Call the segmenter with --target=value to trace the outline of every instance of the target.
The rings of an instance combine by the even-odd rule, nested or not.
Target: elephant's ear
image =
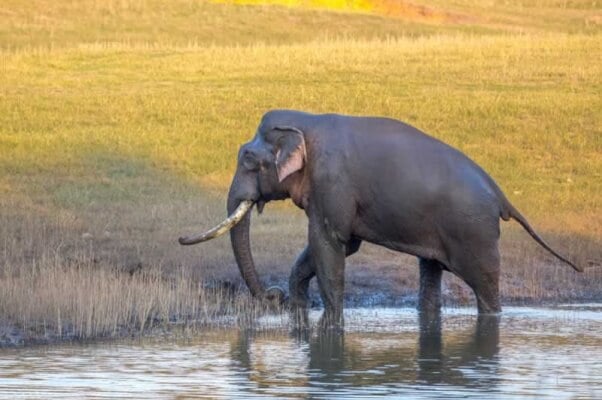
[[[273,129],[284,132],[279,138],[277,143],[276,164],[279,182],[281,182],[291,174],[302,169],[305,163],[306,157],[306,149],[303,131],[296,128],[288,126],[278,126]]]

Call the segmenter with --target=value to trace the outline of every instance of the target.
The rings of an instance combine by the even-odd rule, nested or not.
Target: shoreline
[[[250,321],[240,323],[238,315],[231,315],[225,314],[210,321],[197,322],[192,320],[186,321],[182,320],[166,321],[157,320],[153,321],[150,327],[145,328],[141,331],[136,328],[120,327],[117,334],[84,337],[78,336],[72,332],[64,333],[60,338],[56,333],[56,329],[45,329],[45,332],[29,332],[5,320],[0,320],[0,351],[11,349],[23,349],[41,346],[51,346],[68,344],[83,345],[94,343],[111,343],[126,340],[137,340],[148,339],[167,340],[167,338],[177,336],[178,332],[185,331],[189,334],[196,335],[206,330],[225,329],[245,329]],[[591,293],[580,298],[553,300],[549,298],[537,300],[533,299],[509,298],[502,299],[502,317],[506,307],[544,308],[548,309],[580,307],[602,309],[602,293]],[[364,293],[359,299],[350,299],[346,295],[345,304],[345,310],[362,309],[415,309],[417,305],[417,296],[409,296],[398,300],[383,302],[374,301],[375,296],[383,299],[386,295],[376,296]],[[449,299],[444,299],[442,311],[445,315],[446,310],[471,310],[477,315],[476,304],[459,304]],[[263,317],[267,315],[278,316],[288,318],[287,309],[264,309],[256,318]],[[312,298],[312,305],[310,311],[322,311],[324,307]],[[240,301],[244,295],[238,295],[232,301]]]

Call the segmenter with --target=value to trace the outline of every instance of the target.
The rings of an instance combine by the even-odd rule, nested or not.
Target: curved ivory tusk
[[[229,216],[223,222],[206,232],[205,233],[190,237],[180,237],[178,242],[182,245],[192,245],[212,239],[222,235],[228,231],[234,226],[239,223],[255,202],[246,200],[241,202],[234,212]]]

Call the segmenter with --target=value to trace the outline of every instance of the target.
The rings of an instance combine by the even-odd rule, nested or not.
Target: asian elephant
[[[256,273],[249,242],[250,210],[254,204],[260,213],[266,202],[291,198],[295,205],[304,209],[309,220],[308,243],[295,262],[289,281],[290,305],[296,309],[307,308],[309,281],[316,275],[325,307],[324,317],[333,324],[342,323],[345,257],[357,252],[363,240],[418,257],[420,261],[419,311],[439,310],[441,305],[441,275],[443,270],[450,271],[465,281],[475,292],[479,313],[496,313],[500,311],[499,291],[500,259],[498,250],[499,220],[515,219],[542,247],[578,271],[582,270],[550,248],[506,197],[491,177],[463,153],[403,122],[383,117],[360,117],[331,114],[319,115],[289,110],[272,110],[264,115],[253,139],[239,148],[237,169],[230,187],[227,203],[228,218],[210,231],[196,236],[180,238],[180,244],[194,244],[213,238],[230,230],[233,251],[242,276],[254,297],[285,297],[281,288],[265,290]]]

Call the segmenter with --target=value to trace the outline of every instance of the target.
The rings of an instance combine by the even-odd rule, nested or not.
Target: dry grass
[[[34,336],[90,337],[146,331],[149,324],[165,325],[172,321],[197,323],[252,307],[241,298],[232,303],[205,290],[206,283],[217,280],[241,283],[226,238],[204,246],[183,249],[174,242],[179,235],[210,226],[224,215],[224,194],[232,173],[237,147],[251,136],[262,113],[273,107],[360,114],[387,115],[408,121],[466,152],[492,174],[513,201],[557,249],[584,266],[602,264],[602,175],[601,66],[594,57],[601,52],[600,30],[594,22],[600,11],[589,2],[493,2],[487,6],[472,0],[412,2],[416,10],[428,6],[434,14],[459,17],[435,21],[408,15],[382,16],[265,6],[243,6],[179,0],[167,3],[152,1],[35,2],[8,1],[0,9],[0,69],[0,319]],[[599,299],[602,268],[594,267],[579,275],[553,261],[514,224],[506,224],[502,241],[503,267],[502,293],[506,302],[515,301]],[[418,284],[414,259],[365,244],[359,254],[351,257],[347,274],[349,304],[412,300]],[[262,218],[254,218],[253,237],[259,272],[266,283],[285,285],[290,266],[305,241],[305,215],[288,207],[269,205]],[[472,303],[472,296],[463,283],[447,276],[444,287],[448,304]]]
[[[186,229],[198,229],[199,221],[211,219],[223,209],[222,203],[195,188],[176,182],[168,183],[158,174],[147,182],[146,190],[155,192],[138,195],[134,200],[82,204],[78,196],[96,196],[89,193],[73,195],[72,201],[79,206],[78,211],[43,207],[31,199],[6,196],[0,200],[0,313],[0,347],[4,345],[53,342],[62,339],[80,339],[136,335],[167,331],[174,326],[182,326],[194,331],[208,325],[247,325],[257,316],[268,311],[265,304],[251,302],[246,291],[239,292],[238,277],[227,241],[222,240],[207,248],[185,249],[178,245],[176,239]]]
[[[1,229],[3,262],[0,268],[0,346],[52,342],[59,340],[83,339],[145,334],[167,330],[175,325],[184,327],[194,331],[207,325],[216,326],[246,325],[257,316],[269,311],[268,305],[249,301],[248,295],[238,292],[237,286],[214,285],[210,279],[200,279],[196,270],[187,268],[165,270],[161,264],[150,265],[138,259],[134,264],[122,265],[117,259],[123,262],[128,254],[120,253],[118,257],[107,257],[107,251],[119,244],[115,241],[99,246],[89,232],[79,238],[75,237],[74,227],[69,218],[59,218],[49,221],[34,215],[4,215]]]

